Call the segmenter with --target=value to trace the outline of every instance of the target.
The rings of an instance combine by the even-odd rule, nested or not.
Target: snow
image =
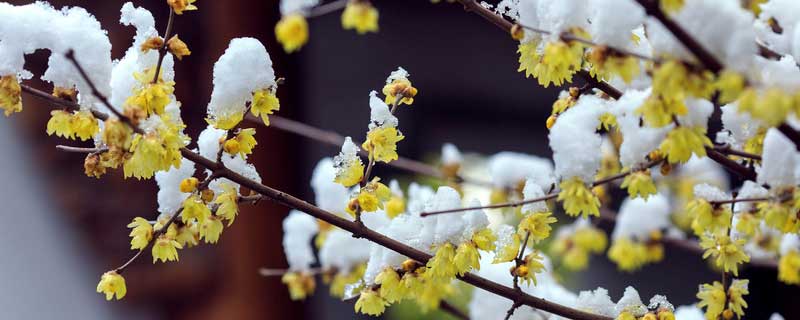
[[[612,234],[612,239],[627,238],[642,241],[648,240],[652,231],[662,230],[667,228],[671,225],[670,218],[670,206],[666,197],[661,194],[654,194],[646,200],[639,198],[630,199],[626,198],[621,205],[614,230]]]
[[[157,196],[159,206],[158,211],[163,214],[172,214],[182,207],[182,203],[191,193],[184,193],[180,191],[180,184],[182,180],[192,177],[195,171],[195,163],[183,158],[179,168],[172,167],[166,171],[160,171],[155,173],[155,179],[159,188]]]
[[[284,232],[283,239],[283,246],[289,267],[289,271],[301,271],[308,270],[315,260],[311,244],[311,240],[318,231],[318,225],[315,219],[309,215],[293,209],[283,221],[283,228]]]
[[[774,188],[791,186],[796,185],[795,176],[786,174],[786,168],[795,168],[797,165],[797,152],[793,143],[785,136],[775,128],[769,128],[764,139],[761,166],[756,167],[757,181],[760,184],[767,184]]]
[[[79,102],[83,108],[93,107],[97,100],[91,93],[91,89],[65,55],[70,50],[74,51],[75,57],[95,84],[101,93],[110,93],[110,78],[112,66],[111,53],[111,45],[107,33],[93,15],[79,7],[65,7],[59,10],[44,2],[36,2],[28,5],[16,6],[6,3],[0,3],[0,75],[19,74],[25,80],[33,75],[24,68],[25,54],[29,54],[38,49],[47,49],[51,51],[47,69],[41,79],[50,82],[55,86],[68,88],[76,87],[80,93]]]
[[[592,181],[600,166],[602,138],[596,131],[599,124],[599,117],[606,109],[605,102],[598,97],[582,95],[575,105],[560,115],[558,120],[550,130],[549,139],[550,146],[553,151],[553,158],[555,165],[555,175],[562,180],[577,177],[586,182]]]
[[[548,159],[542,158],[536,156],[513,152],[504,151],[496,154],[490,157],[487,164],[492,181],[496,188],[515,188],[517,184],[530,178],[544,189],[549,190],[554,182],[552,162]]]
[[[246,104],[252,100],[254,92],[276,86],[275,75],[270,57],[264,45],[258,40],[254,38],[234,38],[230,43],[225,52],[214,65],[213,74],[213,87],[211,99],[208,105],[208,116],[213,119],[221,119],[236,114],[243,114],[246,109]]]

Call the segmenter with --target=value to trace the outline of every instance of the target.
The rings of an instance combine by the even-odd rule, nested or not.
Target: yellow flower
[[[165,107],[172,101],[170,96],[174,91],[174,81],[165,82],[162,78],[163,73],[159,73],[158,81],[152,83],[155,76],[155,68],[150,68],[142,72],[135,72],[133,76],[140,83],[134,90],[133,95],[128,98],[125,103],[127,108],[132,107],[140,109],[148,116],[152,114],[162,115],[165,111]]]
[[[362,180],[364,172],[364,166],[360,158],[357,157],[343,163],[341,167],[337,168],[336,174],[334,182],[338,183],[346,187],[350,187],[357,184]]]
[[[609,51],[607,47],[599,46],[595,46],[587,56],[587,60],[591,65],[589,70],[592,77],[604,80],[610,80],[612,76],[617,75],[626,83],[630,83],[640,72],[639,60],[636,57],[616,54]]]
[[[571,82],[573,74],[577,72],[581,67],[583,51],[584,46],[576,42],[567,43],[560,41],[556,42],[550,42],[545,45],[544,52],[540,61],[533,69],[533,76],[537,78],[539,84],[547,88],[552,83],[557,86],[561,86],[566,82]]]
[[[764,217],[764,222],[769,226],[786,233],[798,231],[798,221],[797,216],[792,213],[792,209],[787,203],[773,202],[761,202],[757,204],[757,206],[760,215]]]
[[[425,275],[432,278],[446,279],[454,277],[459,270],[454,262],[455,254],[455,250],[452,244],[448,243],[445,243],[438,248],[435,255],[428,261],[426,265],[428,269]]]
[[[576,230],[572,237],[575,245],[588,251],[596,254],[600,254],[605,250],[608,241],[605,232],[594,227],[583,227]]]
[[[784,283],[796,285],[800,284],[800,253],[796,250],[792,250],[780,257],[778,268],[778,279]]]
[[[725,229],[726,231],[730,225],[732,213],[729,207],[723,206],[714,207],[706,200],[698,198],[691,201],[687,204],[687,210],[690,215],[694,217],[693,226],[697,234],[702,234],[704,230],[708,230],[712,231]]]
[[[676,318],[673,312],[668,309],[662,309],[658,311],[657,318],[658,316],[657,320],[676,320]]]
[[[108,118],[105,122],[102,134],[102,138],[108,147],[115,147],[124,150],[128,150],[131,146],[133,131],[129,126],[117,119]]]
[[[236,136],[228,140],[223,144],[223,148],[227,153],[232,154],[239,154],[243,158],[252,153],[253,149],[258,144],[254,136],[257,131],[253,128],[247,128],[245,129],[240,129],[236,135]]]
[[[253,95],[253,100],[251,104],[251,111],[254,116],[260,117],[266,126],[270,126],[269,116],[280,109],[280,103],[274,91],[269,89],[257,90]]]
[[[706,157],[706,152],[705,147],[711,145],[711,141],[706,135],[706,129],[698,126],[693,128],[683,127],[678,127],[669,132],[665,140],[660,144],[660,151],[667,155],[667,158],[670,163],[683,163],[687,161],[693,153],[699,157]]]
[[[589,258],[589,253],[585,250],[581,248],[577,247],[573,247],[565,252],[562,261],[564,265],[568,270],[577,271],[584,270],[588,266]]]
[[[154,50],[152,49],[158,50],[162,48],[164,44],[163,38],[159,36],[154,36],[147,39],[141,44],[140,49],[141,52],[144,53],[148,52],[150,50]]]
[[[106,295],[106,300],[111,300],[115,295],[117,300],[121,299],[125,296],[127,291],[126,287],[125,280],[122,276],[115,271],[108,271],[101,276],[101,279],[97,286],[96,290],[98,293],[102,293]]]
[[[381,315],[385,311],[385,307],[390,304],[380,296],[376,291],[370,289],[366,289],[361,291],[359,298],[355,304],[355,311],[361,313],[369,315],[376,316]]]
[[[0,78],[0,109],[3,109],[5,116],[9,116],[13,113],[22,111],[21,87],[17,79],[16,75],[6,75],[1,77]]]
[[[99,131],[99,126],[97,121],[89,111],[80,111],[73,113],[60,110],[51,111],[51,118],[48,122],[47,127],[48,136],[54,133],[58,136],[74,140],[76,136],[83,141],[90,139]]]
[[[519,53],[519,63],[520,65],[517,71],[520,72],[524,71],[527,78],[528,77],[533,76],[535,70],[541,59],[541,55],[538,49],[540,42],[536,41],[527,41],[529,42],[521,43],[518,47],[517,53]],[[554,109],[555,111],[555,104]]]
[[[528,284],[533,281],[534,285],[537,285],[536,277],[536,273],[540,273],[544,271],[545,267],[543,263],[543,258],[538,251],[533,251],[533,252],[525,256],[523,260],[525,269],[525,275],[520,275],[523,280]]]
[[[688,110],[683,100],[667,98],[653,94],[647,99],[644,102],[640,107],[635,110],[635,114],[643,117],[645,124],[651,127],[660,128],[672,123],[674,116],[684,115],[688,113]]]
[[[379,289],[380,296],[384,298],[388,302],[396,302],[402,300],[406,295],[408,293],[405,286],[401,284],[401,280],[399,275],[393,268],[387,268],[375,277],[375,283],[380,285],[380,291]]]
[[[51,113],[51,117],[47,124],[47,128],[46,131],[48,135],[56,134],[56,136],[71,139],[75,138],[71,128],[71,113],[66,111],[60,110],[52,110]]]
[[[668,13],[675,13],[679,11],[684,5],[685,0],[661,0],[659,2],[661,9],[662,10]]]
[[[215,128],[225,130],[229,130],[233,128],[237,125],[243,120],[244,114],[243,112],[234,112],[223,115],[216,115],[215,117],[206,119],[207,122],[215,127]]]
[[[197,10],[198,8],[193,4],[197,0],[167,0],[168,4],[176,14],[181,15],[185,11]]]
[[[715,88],[719,91],[719,96],[718,100],[720,104],[727,104],[736,100],[741,94],[745,86],[745,78],[737,72],[732,70],[724,70],[717,78],[714,84]]]
[[[382,88],[382,92],[385,96],[385,102],[387,105],[402,104],[410,105],[414,102],[414,98],[418,93],[418,89],[412,85],[409,79],[404,77],[402,78],[398,78],[387,84]],[[403,97],[398,103],[396,100],[399,95]]]
[[[174,56],[180,60],[185,56],[192,54],[185,42],[180,39],[177,34],[170,38],[167,42],[167,48]]]
[[[149,221],[145,219],[140,217],[136,217],[127,227],[132,229],[129,236],[132,237],[131,242],[131,250],[140,250],[145,248],[149,243],[152,238],[153,232],[153,228]]]
[[[190,225],[184,225],[181,227],[179,229],[176,236],[176,240],[184,247],[191,247],[195,246],[199,244],[200,236],[197,223],[193,223]]]
[[[134,154],[127,159],[123,167],[124,175],[126,178],[132,176],[138,179],[152,177],[156,171],[167,170],[171,167],[179,167],[181,162],[182,156],[179,149],[186,145],[186,136],[180,133],[181,126],[173,125],[158,127],[156,132],[143,136],[139,135],[135,135],[131,143],[131,150]]]
[[[700,308],[706,307],[705,315],[707,319],[717,319],[722,313],[725,308],[726,300],[726,294],[722,284],[716,281],[712,284],[714,285],[703,284],[700,288],[696,296],[701,301],[696,305]]]
[[[746,212],[743,212],[738,215],[738,221],[735,227],[738,232],[745,234],[750,237],[755,236],[759,230],[761,219],[750,213]]]
[[[480,250],[489,251],[495,250],[495,241],[498,240],[490,228],[485,228],[475,233],[474,233],[471,240]]]
[[[683,101],[686,97],[709,98],[713,91],[713,74],[707,70],[699,73],[689,70],[684,63],[676,60],[672,60],[660,65],[653,73],[653,94],[661,96],[664,99],[673,99]]]
[[[530,231],[530,236],[533,241],[537,242],[548,238],[552,229],[550,225],[557,221],[556,217],[552,217],[552,212],[536,212],[528,215],[521,220],[518,226],[520,233],[524,234]]]
[[[405,202],[403,198],[398,196],[393,196],[384,204],[386,213],[389,218],[394,218],[405,211]]]
[[[183,179],[180,183],[179,188],[180,192],[186,193],[190,193],[195,191],[196,190],[199,183],[198,179],[194,177],[190,177],[190,178]]]
[[[628,311],[623,311],[614,319],[617,320],[636,320],[636,317],[633,315]]]
[[[195,194],[186,198],[183,202],[182,205],[181,219],[184,224],[188,224],[190,222],[194,219],[203,224],[207,218],[211,216],[211,212],[207,205],[201,200],[199,196]]]
[[[360,35],[368,32],[378,32],[378,12],[368,1],[356,0],[349,0],[341,16],[341,22],[344,29],[355,29]]]
[[[367,135],[367,140],[362,145],[363,149],[369,152],[370,158],[376,161],[381,161],[386,163],[398,159],[398,155],[396,151],[396,143],[404,139],[404,137],[395,127],[387,126],[385,127],[376,127],[370,130]]]
[[[224,228],[220,217],[212,215],[206,219],[201,224],[199,231],[200,236],[205,239],[205,242],[213,244],[217,242]]]
[[[504,246],[496,248],[495,257],[492,263],[498,263],[511,261],[515,259],[517,255],[520,248],[521,242],[519,235],[515,233],[511,237],[510,241],[504,244]]]
[[[749,294],[748,283],[749,285],[749,280],[743,279],[737,279],[733,280],[728,290],[728,300],[729,308],[741,318],[745,314],[743,309],[748,307],[746,302],[742,297]]]
[[[309,35],[308,30],[308,25],[305,18],[301,14],[293,13],[282,17],[275,27],[275,32],[278,42],[281,43],[285,51],[289,53],[299,50],[308,40]]]
[[[159,260],[163,262],[170,261],[178,261],[178,254],[177,249],[181,249],[184,247],[172,238],[166,235],[160,235],[152,247],[153,264],[154,263]]]
[[[282,283],[286,284],[289,290],[291,300],[302,300],[315,291],[316,284],[313,276],[304,273],[294,272],[286,272],[281,279]]]
[[[703,256],[704,260],[710,256],[716,258],[715,263],[717,267],[723,268],[725,272],[732,272],[734,276],[738,276],[738,264],[749,262],[750,258],[744,253],[743,246],[747,240],[743,239],[731,239],[726,232],[718,232],[713,234],[706,233],[701,236],[700,246],[705,250]]]
[[[362,279],[366,268],[366,264],[362,263],[357,266],[351,271],[348,273],[337,273],[333,278],[331,282],[329,291],[332,296],[340,298],[344,297],[345,287],[349,285],[357,282]],[[402,290],[406,287],[402,286],[398,290]]]
[[[646,200],[649,196],[657,193],[656,187],[653,181],[649,170],[644,170],[642,171],[635,171],[625,177],[621,186],[623,188],[627,188],[628,192],[630,198],[640,197]]]
[[[763,121],[768,127],[776,126],[785,121],[787,117],[793,110],[795,105],[793,97],[783,90],[776,88],[770,88],[759,94],[753,88],[748,88],[743,91],[738,101],[738,111],[748,113],[755,118]]]
[[[470,241],[468,241],[461,244],[457,247],[453,261],[458,275],[462,275],[468,272],[473,269],[478,270],[480,269],[480,262],[479,264],[480,255],[475,244]]]
[[[221,184],[223,192],[215,199],[213,203],[218,205],[216,215],[225,219],[228,221],[228,226],[231,226],[235,219],[238,214],[238,195],[236,189],[232,185],[225,183]]]
[[[582,213],[585,218],[591,215],[599,216],[599,212],[600,202],[598,198],[586,185],[586,184],[577,177],[573,177],[560,183],[561,190],[558,196],[558,200],[563,202],[564,210],[571,216],[576,216]]]
[[[647,249],[645,245],[640,243],[637,243],[627,238],[619,238],[614,241],[608,253],[609,259],[616,263],[619,269],[623,271],[631,272],[638,269],[647,262]]]

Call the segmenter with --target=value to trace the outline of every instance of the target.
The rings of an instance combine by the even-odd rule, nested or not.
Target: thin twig
[[[164,58],[168,49],[168,44],[169,38],[172,32],[175,14],[174,10],[170,7],[170,11],[167,26],[164,35],[163,40],[163,44],[159,51],[158,50],[159,55],[155,71],[154,80],[153,78],[152,83],[157,83],[160,75],[161,67],[163,63]]]
[[[337,0],[332,2],[325,4],[320,5],[313,8],[304,16],[307,18],[314,18],[329,14],[335,12],[344,8],[350,0]]]
[[[328,130],[320,129],[307,124],[276,115],[270,115],[270,124],[267,128],[273,128],[292,133],[320,142],[333,146],[339,147],[344,143],[345,137],[338,133]],[[432,177],[443,180],[448,179],[435,167],[422,162],[400,156],[398,159],[387,163],[388,166],[418,174]],[[493,185],[487,181],[480,181],[473,178],[469,178],[462,176],[455,176],[456,182],[491,188]],[[251,115],[247,115],[244,120],[257,124],[263,125],[263,121],[260,119]],[[359,151],[360,155],[367,157],[369,153],[360,149]],[[353,144],[360,145],[359,141],[353,139]]]
[[[102,153],[108,151],[108,147],[79,147],[63,145],[56,145],[56,149],[67,152],[76,153]]]
[[[754,154],[739,150],[732,149],[731,145],[726,144],[724,145],[716,145],[712,148],[717,151],[723,154],[737,156],[751,159],[756,160],[760,160],[762,159],[760,155]]]
[[[509,202],[491,205],[467,207],[425,212],[420,213],[421,217],[440,214],[475,210],[492,209],[523,206],[522,205],[544,201],[546,201],[557,197],[560,191],[557,190],[540,197],[525,200]],[[642,169],[623,172],[615,175],[598,180],[592,183],[593,187],[611,182],[623,178],[631,173],[655,166],[664,161],[662,160],[657,160],[649,163],[642,167]]]
[[[636,0],[645,10],[647,14],[655,18],[677,38],[700,62],[704,66],[715,74],[720,72],[723,68],[722,63],[697,41],[684,29],[672,19],[663,12],[660,7],[658,1],[646,0]]]

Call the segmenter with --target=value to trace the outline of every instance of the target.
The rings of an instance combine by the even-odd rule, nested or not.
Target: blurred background
[[[261,277],[258,268],[286,268],[281,242],[281,221],[289,210],[267,201],[243,208],[237,222],[223,233],[219,244],[180,251],[180,263],[151,264],[147,255],[125,271],[129,293],[123,301],[107,302],[94,290],[100,275],[131,257],[127,225],[134,216],[155,217],[157,187],[154,181],[123,180],[121,171],[111,172],[99,180],[83,175],[83,155],[55,151],[54,145],[69,142],[44,134],[50,107],[28,96],[24,96],[25,112],[0,120],[0,180],[8,184],[0,196],[3,206],[0,228],[0,319],[331,319],[354,318],[352,304],[328,298],[326,287],[319,285],[316,295],[303,302],[292,302],[279,277]],[[399,154],[414,159],[437,159],[442,143],[453,142],[463,151],[490,155],[502,151],[515,151],[550,157],[544,124],[559,89],[544,89],[517,71],[516,43],[494,26],[450,3],[433,4],[426,0],[373,2],[380,12],[380,33],[361,36],[341,29],[339,12],[310,20],[310,42],[299,52],[287,56],[276,42],[273,27],[279,18],[278,1],[198,1],[199,10],[177,17],[174,30],[189,45],[193,55],[176,64],[177,94],[188,133],[194,137],[206,126],[204,119],[211,90],[212,65],[234,37],[256,37],[268,47],[278,76],[287,79],[278,92],[282,103],[279,115],[362,139],[369,119],[368,95],[371,90],[380,90],[388,74],[399,66],[408,70],[419,93],[413,106],[400,109],[400,127],[406,138],[399,146]],[[606,257],[594,257],[588,272],[562,275],[566,285],[575,290],[608,287],[613,299],[618,299],[627,285],[635,285],[644,299],[662,292],[676,305],[694,303],[697,284],[719,279],[698,256],[667,248],[665,263],[647,266],[635,274],[618,273]],[[265,183],[310,201],[314,198],[309,185],[311,170],[320,158],[337,154],[338,148],[272,129],[258,129],[258,144],[253,159]],[[791,301],[799,296],[797,290],[775,282],[776,272],[747,268],[741,277],[751,279],[748,319],[765,319],[776,308],[787,315]],[[120,58],[130,44],[134,30],[118,25],[119,11],[125,1],[50,1],[55,6],[82,6],[97,16],[109,34],[113,47],[112,58]],[[164,0],[134,1],[154,13],[159,31],[165,28],[168,10]],[[46,67],[47,52],[38,52],[27,59],[27,68],[39,76]],[[407,307],[394,308],[384,317],[418,319]],[[376,173],[383,177],[401,177],[406,174],[379,165]],[[29,83],[48,92],[50,86],[34,79]],[[445,316],[433,313],[424,317],[440,318]],[[17,5],[32,1],[10,1]]]

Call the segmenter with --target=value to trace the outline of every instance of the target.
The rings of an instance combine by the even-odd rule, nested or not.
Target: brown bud
[[[100,156],[95,153],[90,153],[85,159],[84,164],[85,174],[90,177],[100,178],[104,174],[106,173],[106,168],[100,164]]]
[[[422,265],[418,262],[412,259],[407,259],[401,265],[403,270],[407,272],[412,272],[419,268]]]
[[[52,95],[60,99],[67,100],[73,102],[77,102],[77,92],[75,88],[66,88],[55,86],[57,87],[54,87]]]
[[[164,43],[163,39],[161,37],[155,36],[154,37],[148,38],[140,47],[141,52],[146,52],[153,49],[158,50],[163,47]]]
[[[201,193],[201,200],[202,200],[206,203],[213,201],[215,194],[213,190],[205,188],[207,189],[202,190]]]
[[[511,27],[510,32],[512,39],[519,41],[523,39],[524,37],[524,29],[521,25],[517,24],[515,24]]]
[[[176,34],[167,41],[168,50],[180,60],[185,56],[192,54],[185,42],[179,39],[178,35]]]

